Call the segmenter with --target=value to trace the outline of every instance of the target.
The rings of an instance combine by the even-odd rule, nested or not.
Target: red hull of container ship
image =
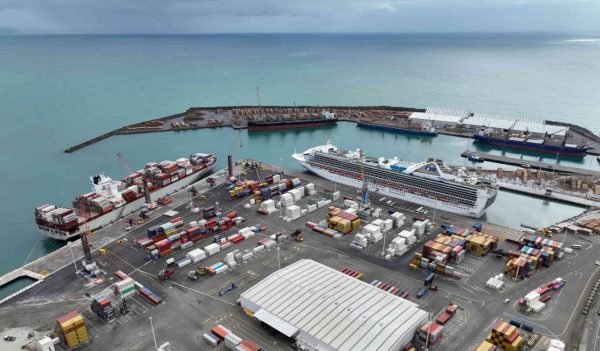
[[[310,128],[335,125],[337,122],[337,120],[328,120],[324,121],[317,121],[295,122],[284,122],[268,124],[248,124],[248,132],[261,131],[268,131],[289,129],[306,128]]]

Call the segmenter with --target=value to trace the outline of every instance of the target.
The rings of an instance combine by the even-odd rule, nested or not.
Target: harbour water
[[[64,154],[62,150],[81,141],[129,123],[179,112],[190,106],[247,105],[256,103],[255,87],[260,85],[262,104],[363,105],[432,106],[465,107],[484,112],[518,113],[581,124],[595,131],[600,130],[598,84],[591,72],[600,72],[600,41],[569,41],[582,36],[573,34],[532,35],[265,35],[151,36],[0,36],[0,123],[0,162],[3,166],[0,175],[0,273],[4,273],[55,249],[62,244],[41,237],[34,228],[33,207],[46,202],[69,205],[74,195],[90,190],[89,177],[100,170],[118,178],[128,172],[114,155],[122,152],[135,170],[150,160],[172,159],[200,151],[216,153],[220,159],[218,167],[225,167],[225,156],[232,151],[236,130],[214,129],[190,132],[120,136],[111,138],[72,154]],[[361,129],[345,121],[336,127],[249,135],[243,130],[242,147],[237,149],[235,158],[256,158],[288,168],[299,169],[288,156],[295,150],[302,150],[328,139],[343,148],[362,148],[371,156],[397,157],[415,161],[428,157],[441,158],[451,163],[465,164],[459,154],[466,149],[476,149],[469,139],[446,137],[418,138],[378,131]],[[502,192],[484,219],[515,227],[523,222],[533,225],[545,225],[581,212],[580,208]],[[583,160],[561,159],[565,164],[597,168],[595,159],[589,157]]]

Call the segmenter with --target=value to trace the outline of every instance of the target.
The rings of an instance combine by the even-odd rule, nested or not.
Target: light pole
[[[384,231],[383,234],[383,245],[381,255],[383,258],[385,255],[385,247],[386,237],[387,231]]]
[[[77,271],[78,271],[74,255],[72,249],[71,242],[69,242],[68,246],[71,254],[75,270],[75,275],[77,275]]]
[[[156,343],[156,338],[153,326],[153,320],[151,315],[149,318],[151,324],[151,328],[154,344],[154,345],[155,350],[158,350],[157,341]]]
[[[280,260],[280,248],[278,245],[276,248],[277,253],[278,269],[279,270],[281,269]]]

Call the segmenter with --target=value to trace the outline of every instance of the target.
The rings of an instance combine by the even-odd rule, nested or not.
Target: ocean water
[[[592,34],[370,35],[218,35],[178,36],[0,36],[0,243],[0,273],[11,270],[62,245],[38,235],[33,222],[33,209],[37,204],[52,203],[68,205],[74,196],[89,190],[89,176],[101,171],[118,178],[128,173],[114,155],[121,151],[134,169],[148,161],[178,158],[197,151],[217,153],[221,167],[235,140],[235,131],[226,129],[113,137],[72,154],[63,153],[64,149],[81,141],[126,124],[182,111],[191,106],[256,104],[255,86],[260,86],[262,104],[359,105],[391,105],[415,107],[440,106],[469,108],[474,111],[519,114],[577,123],[600,132],[600,83],[597,78],[600,71],[600,41]],[[237,157],[252,157],[290,168],[299,168],[289,158],[290,153],[330,139],[341,147],[365,149],[370,155],[394,156],[417,161],[425,157],[440,157],[452,163],[465,162],[458,155],[467,148],[475,148],[468,139],[441,136],[432,140],[361,129],[350,123],[341,123],[336,128],[243,135],[243,147],[237,151]],[[580,212],[579,208],[502,192],[486,216],[488,220],[515,226],[523,222],[535,225],[548,224]],[[598,167],[593,157],[582,160],[560,159],[563,163],[593,168]],[[524,158],[536,158],[525,153]]]

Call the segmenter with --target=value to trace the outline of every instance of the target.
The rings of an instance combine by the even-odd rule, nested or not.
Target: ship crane
[[[88,237],[91,233],[88,225],[88,221],[89,217],[85,208],[85,205],[82,201],[80,204],[80,215],[84,220],[82,224],[81,223],[82,229],[81,240],[84,257],[82,261],[83,267],[83,271],[88,274],[94,277],[100,276],[103,273],[97,266],[91,255],[91,248]]]
[[[147,208],[151,210],[156,207],[156,203],[151,200],[150,194],[147,183],[148,171],[146,168],[141,173],[142,182],[143,186],[143,191]],[[126,168],[129,172],[129,174],[135,173],[130,166],[122,153],[117,153],[116,155]]]
[[[362,188],[361,199],[362,209],[368,209],[369,207],[368,190],[368,180],[366,177],[365,172],[365,168],[364,164],[365,160],[364,155],[362,150],[360,150],[360,158],[361,172],[361,176],[363,183]]]

